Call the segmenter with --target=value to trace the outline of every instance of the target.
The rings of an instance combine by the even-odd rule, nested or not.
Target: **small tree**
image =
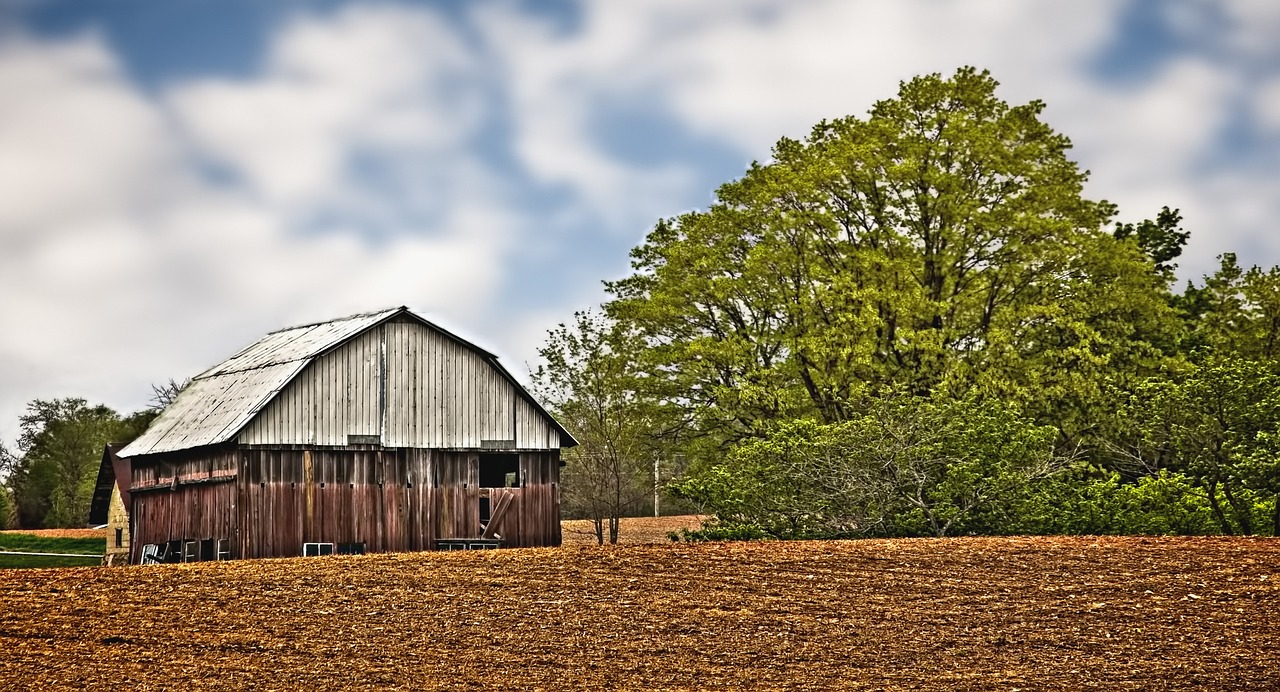
[[[180,383],[171,377],[167,382],[159,385],[152,384],[153,395],[147,410],[159,414],[176,400],[178,396],[191,382],[189,378],[184,380]]]
[[[4,530],[10,528],[14,522],[15,516],[14,507],[11,492],[6,485],[0,484],[0,530]]]
[[[0,442],[0,530],[9,528],[16,520],[16,513],[11,489],[8,487],[12,480],[11,474],[16,467],[18,459],[4,444]]]
[[[610,544],[618,541],[619,518],[638,509],[651,489],[649,477],[653,450],[649,440],[649,408],[637,394],[634,367],[628,351],[632,344],[610,321],[594,312],[578,312],[571,326],[561,324],[549,333],[547,342],[538,352],[546,362],[533,373],[537,389],[559,420],[574,434],[580,444],[566,452],[563,485],[569,512],[584,514],[593,521],[598,542],[604,543],[606,522]]]

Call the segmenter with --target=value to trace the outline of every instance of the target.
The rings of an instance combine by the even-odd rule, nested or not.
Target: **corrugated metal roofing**
[[[286,385],[315,357],[351,337],[406,309],[402,307],[346,317],[331,321],[288,328],[273,332],[227,360],[196,376],[177,398],[152,424],[145,433],[118,453],[122,457],[169,452],[225,442],[234,436]]]
[[[405,314],[437,330],[484,357],[513,385],[520,394],[553,423],[569,446],[578,444],[497,361],[496,356],[422,318],[404,307],[400,307],[275,331],[223,362],[196,376],[177,398],[152,424],[145,433],[118,453],[120,457],[162,453],[221,443],[232,439],[287,385],[314,359],[368,329],[397,315]]]

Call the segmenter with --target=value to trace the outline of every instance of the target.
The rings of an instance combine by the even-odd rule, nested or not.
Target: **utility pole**
[[[654,518],[660,517],[660,496],[659,455],[655,454],[654,459],[653,471],[654,477],[653,492]]]

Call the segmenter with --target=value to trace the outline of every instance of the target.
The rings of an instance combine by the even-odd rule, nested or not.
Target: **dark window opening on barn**
[[[115,540],[114,545],[117,549],[123,547],[123,528],[115,528]]]
[[[479,484],[481,488],[515,488],[520,487],[519,469],[519,454],[481,454],[479,458]]]
[[[491,519],[490,500],[488,497],[481,497],[479,500],[479,521],[481,525],[487,525]]]
[[[229,541],[225,539],[206,539],[201,541],[200,550],[200,561],[209,561],[226,560],[230,559]]]
[[[303,556],[322,556],[334,554],[334,543],[309,542],[303,544]]]
[[[337,553],[340,555],[363,555],[366,551],[364,542],[352,542],[348,543],[340,543],[337,547]]]

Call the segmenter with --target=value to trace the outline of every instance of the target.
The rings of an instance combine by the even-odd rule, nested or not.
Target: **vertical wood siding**
[[[479,488],[478,453],[412,449],[244,449],[179,460],[150,459],[134,466],[131,562],[139,561],[142,545],[177,540],[228,539],[235,558],[300,556],[304,542],[364,543],[367,553],[430,550],[438,538],[480,538],[479,498],[488,497],[492,507],[503,501],[509,505],[493,529],[509,547],[557,546],[561,543],[558,451],[520,453],[520,488]]]
[[[380,435],[381,415],[378,396],[381,364],[381,330],[375,328],[312,362],[240,433],[239,441],[244,444],[304,444],[334,446],[347,444],[348,435]]]
[[[348,445],[350,435],[378,435],[384,447],[457,448],[480,449],[488,440],[524,449],[557,449],[561,441],[553,422],[521,396],[509,380],[480,355],[451,338],[416,321],[406,320],[380,325],[310,363],[239,435],[238,442],[251,445]]]
[[[130,543],[130,562],[137,563],[144,544],[161,544],[175,540],[233,539],[236,528],[236,476],[239,454],[236,450],[206,449],[204,453],[178,455],[146,459],[136,458],[131,470],[130,494],[132,507],[130,513],[132,532]]]
[[[550,423],[545,416],[526,400],[519,397],[515,403],[515,439],[516,447],[520,449],[558,449],[560,445],[559,433]]]

